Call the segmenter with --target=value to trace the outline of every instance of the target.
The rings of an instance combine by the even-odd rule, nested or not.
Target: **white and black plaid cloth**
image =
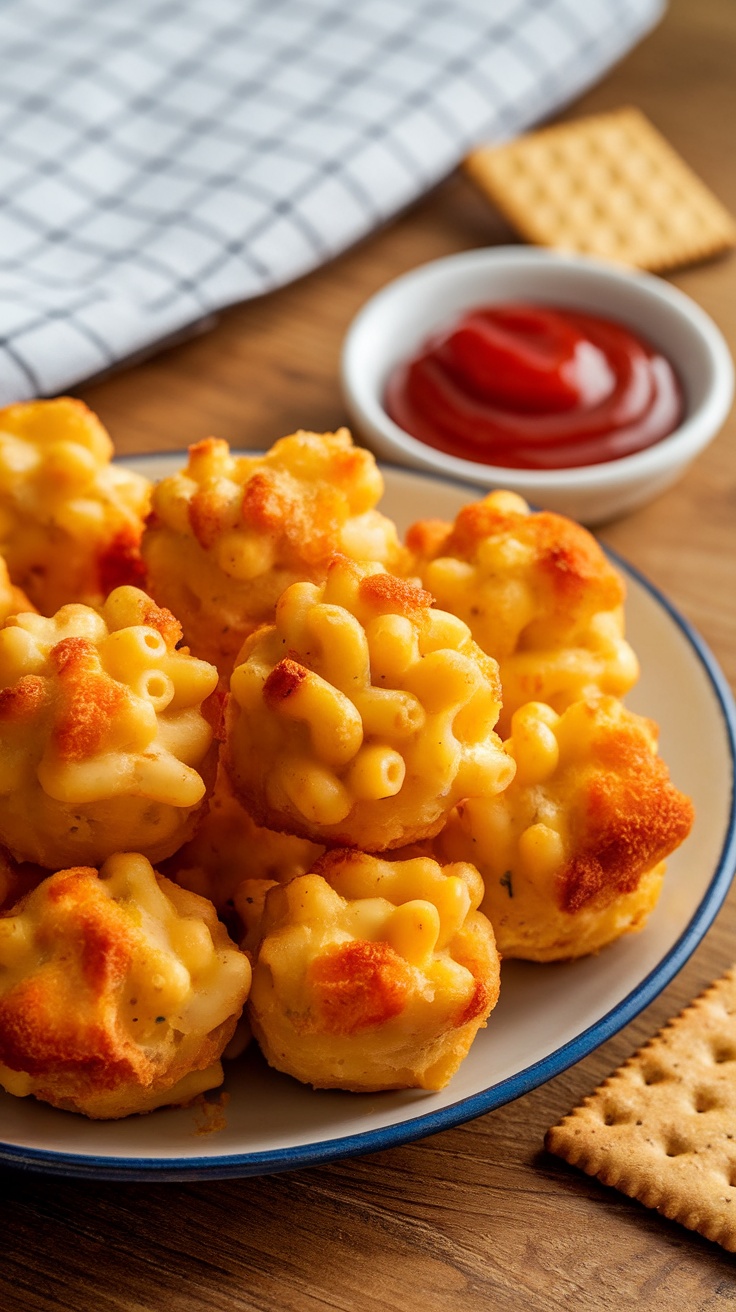
[[[218,309],[281,285],[340,252],[445,176],[470,146],[481,140],[505,140],[573,97],[627,50],[660,16],[663,0],[2,0],[0,15],[0,403],[59,392],[194,324]]]

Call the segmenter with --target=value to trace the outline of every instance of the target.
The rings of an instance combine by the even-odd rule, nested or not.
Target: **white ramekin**
[[[514,489],[537,506],[557,511],[591,525],[616,517],[648,501],[672,484],[717,433],[729,411],[734,389],[734,368],[726,342],[709,316],[687,296],[662,279],[589,258],[527,247],[499,247],[470,251],[426,264],[390,283],[368,301],[350,326],[342,352],[342,385],[355,435],[383,459],[487,486]],[[431,333],[473,307],[518,300],[580,309],[622,322],[656,346],[672,362],[685,390],[685,417],[675,432],[646,450],[599,465],[549,471],[519,470],[481,464],[435,450],[405,432],[387,415],[382,402],[387,379],[396,364],[412,355]]]

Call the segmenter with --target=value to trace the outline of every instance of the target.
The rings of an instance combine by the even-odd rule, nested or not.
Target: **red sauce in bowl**
[[[677,427],[684,413],[682,387],[668,359],[622,324],[575,310],[523,304],[506,304],[474,309],[448,328],[432,336],[412,359],[398,366],[389,379],[384,403],[389,416],[409,434],[436,449],[477,462],[511,468],[554,469],[598,464],[637,452],[661,440]]]

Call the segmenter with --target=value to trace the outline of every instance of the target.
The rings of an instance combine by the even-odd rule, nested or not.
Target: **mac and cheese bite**
[[[441,867],[428,857],[396,863],[354,851],[331,851],[317,862],[311,873],[268,890],[255,953],[249,1015],[253,1031],[270,1065],[314,1087],[363,1091],[403,1088],[442,1089],[454,1074],[496,1002],[499,989],[499,959],[490,922],[477,910],[483,894],[482,882],[474,867],[461,863]]]
[[[629,712],[616,698],[604,696],[576,703],[559,715],[543,703],[530,703],[513,713],[511,738],[504,745],[516,763],[516,776],[503,796],[465,801],[459,806],[435,845],[444,859],[473,860],[482,875],[486,891],[481,908],[492,921],[501,955],[544,962],[594,953],[623,934],[641,929],[656,903],[664,874],[664,860],[687,836],[693,821],[693,805],[671,782],[665,763],[657,756],[657,729],[652,721]]]
[[[341,552],[353,558],[378,560],[389,568],[398,568],[405,558],[394,524],[375,509],[383,491],[383,480],[371,453],[354,446],[348,430],[319,434],[301,431],[277,441],[265,455],[233,455],[226,441],[209,439],[190,447],[187,468],[161,481],[154,490],[151,516],[142,544],[152,595],[181,619],[185,636],[193,651],[229,674],[242,642],[260,624],[271,621],[278,596],[295,581],[321,582],[333,552]]]
[[[498,491],[462,508],[453,524],[435,520],[420,521],[411,527],[406,538],[423,586],[433,592],[438,604],[465,620],[479,646],[499,662],[503,692],[502,733],[508,733],[512,712],[529,700],[543,701],[558,711],[594,692],[623,696],[638,679],[638,660],[624,636],[624,581],[590,533],[574,521],[550,512],[532,513],[526,502],[514,492]]]
[[[72,603],[50,618],[28,613],[10,617],[0,631],[0,840],[18,861],[31,861],[53,870],[72,864],[98,865],[115,852],[136,849],[153,861],[168,856],[190,836],[207,791],[214,781],[216,750],[213,741],[221,706],[216,690],[219,677],[214,667],[176,649],[182,633],[178,622],[137,588],[116,588],[99,611]]]
[[[224,758],[235,792],[258,823],[332,846],[349,846],[376,853],[435,834],[456,802],[465,796],[492,795],[507,784],[515,768],[494,730],[500,707],[498,667],[472,640],[468,627],[456,617],[433,608],[430,594],[387,573],[380,564],[357,563],[340,556],[331,562],[324,584],[294,583],[278,600],[275,623],[260,630],[246,642],[231,679]]]
[[[117,1118],[191,1100],[194,1096],[223,1082],[220,1057],[235,1028],[250,986],[251,970],[248,959],[230,939],[210,903],[159,876],[139,853],[124,853],[110,858],[101,869],[75,868],[53,874],[0,919],[0,1084],[13,1095],[32,1095],[57,1107],[95,1118]]]
[[[144,575],[139,546],[151,488],[147,479],[110,461],[114,450],[108,434],[96,416],[80,401],[68,398],[17,404],[0,411],[0,552],[6,559],[11,578],[43,614],[53,615],[60,606],[72,602],[98,606],[115,586],[141,583]]]

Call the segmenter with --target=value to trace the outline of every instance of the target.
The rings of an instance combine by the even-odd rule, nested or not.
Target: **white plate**
[[[687,960],[709,927],[728,890],[735,860],[734,777],[736,710],[724,678],[702,641],[661,595],[631,568],[618,561],[628,579],[627,632],[641,660],[642,678],[627,703],[659,722],[662,752],[676,785],[695,800],[696,818],[693,834],[669,862],[663,897],[643,933],[622,939],[598,956],[567,964],[544,965],[510,962],[503,966],[501,1000],[448,1089],[438,1093],[413,1091],[358,1095],[312,1090],[269,1070],[256,1052],[229,1067],[226,1086],[229,1095],[224,1129],[208,1131],[201,1109],[167,1109],[117,1122],[90,1122],[30,1100],[0,1095],[2,1138],[0,1160],[32,1169],[94,1178],[200,1178],[266,1173],[394,1146],[471,1119],[523,1094],[576,1062],[625,1025],[659,993]],[[476,489],[414,472],[385,468],[387,492],[382,508],[403,527],[420,516],[453,517],[461,505],[478,496]],[[182,466],[181,456],[174,454],[128,461],[153,478]]]

